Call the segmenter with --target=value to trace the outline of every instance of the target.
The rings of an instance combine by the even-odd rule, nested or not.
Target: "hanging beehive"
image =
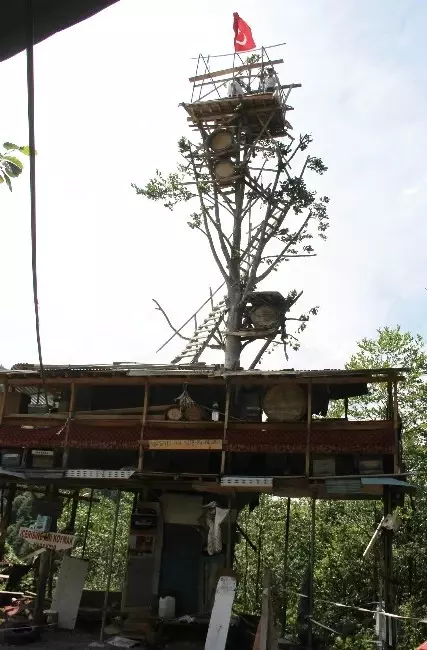
[[[230,150],[235,144],[233,133],[227,129],[218,129],[211,133],[208,139],[208,145],[212,152],[218,155],[224,154],[230,151]]]
[[[305,390],[299,385],[295,384],[279,384],[273,386],[266,391],[263,402],[263,409],[270,422],[280,422],[299,421],[303,419],[307,412],[307,398]]]
[[[280,317],[281,315],[278,309],[271,305],[264,304],[259,306],[254,307],[250,312],[250,319],[255,329],[272,329],[280,326]]]

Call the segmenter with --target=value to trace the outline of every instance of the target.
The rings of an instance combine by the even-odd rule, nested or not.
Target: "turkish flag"
[[[233,12],[234,20],[233,27],[235,36],[234,41],[235,52],[242,52],[250,50],[256,47],[255,43],[253,39],[251,30],[247,23],[239,16],[237,12]]]

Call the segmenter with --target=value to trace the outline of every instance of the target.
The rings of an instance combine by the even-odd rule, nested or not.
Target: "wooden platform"
[[[213,100],[182,104],[189,115],[188,121],[193,123],[196,127],[200,124],[213,126],[216,122],[217,126],[232,125],[240,116],[244,116],[253,137],[258,137],[261,133],[264,126],[269,137],[284,137],[290,127],[286,120],[286,112],[294,109],[282,103],[280,99],[276,94],[268,93],[255,93],[238,98],[220,98]]]

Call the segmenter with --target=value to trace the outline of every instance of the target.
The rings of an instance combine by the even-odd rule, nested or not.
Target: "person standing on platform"
[[[237,78],[234,78],[230,83],[228,87],[228,96],[229,98],[236,97],[242,97],[244,93],[243,87],[242,86]]]
[[[275,89],[278,84],[277,76],[276,75],[273,68],[272,69],[271,67],[267,69],[267,75],[265,79],[264,80],[264,91],[268,93],[273,93]]]

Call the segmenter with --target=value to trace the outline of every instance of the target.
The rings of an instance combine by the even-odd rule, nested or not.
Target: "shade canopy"
[[[62,30],[72,26],[92,16],[119,0],[33,0],[15,0],[1,3],[0,42],[0,62],[5,60],[17,54],[27,47],[27,31],[29,12],[29,7],[32,7],[35,43],[39,42]]]

